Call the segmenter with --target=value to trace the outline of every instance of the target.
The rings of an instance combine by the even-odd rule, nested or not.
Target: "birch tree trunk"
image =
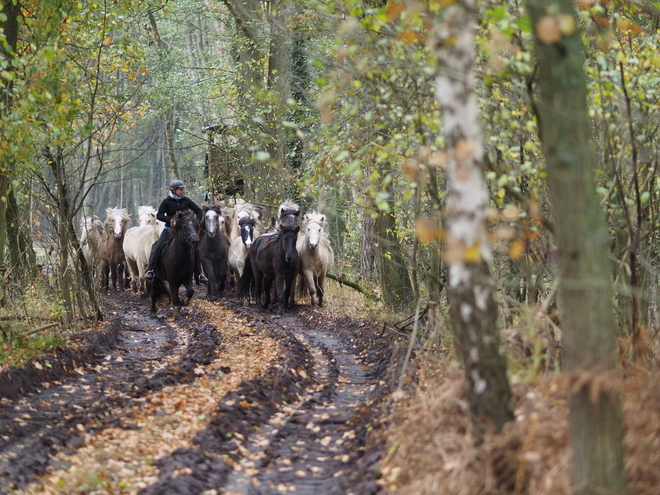
[[[607,378],[616,361],[616,324],[614,320],[609,241],[604,215],[600,208],[589,145],[590,134],[583,46],[571,0],[528,0],[527,4],[535,29],[537,58],[539,62],[538,83],[540,91],[539,117],[542,146],[547,166],[549,195],[553,208],[561,283],[558,294],[564,340],[564,366],[576,384],[569,392],[571,445],[573,453],[573,483],[575,494],[626,494],[626,477],[623,460],[621,407],[619,394]]]
[[[492,250],[487,238],[487,213],[489,197],[483,171],[483,149],[481,125],[474,87],[476,0],[464,0],[452,4],[441,10],[435,25],[435,47],[438,63],[438,75],[436,79],[436,97],[442,108],[443,131],[448,155],[447,178],[447,239],[444,256],[448,266],[448,283],[447,287],[454,338],[465,369],[474,439],[478,442],[484,432],[494,428],[498,432],[505,423],[513,419],[510,388],[506,375],[506,360],[497,325],[497,312],[494,281],[491,274]]]

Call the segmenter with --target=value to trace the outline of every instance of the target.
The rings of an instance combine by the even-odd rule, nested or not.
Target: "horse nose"
[[[252,240],[251,239],[247,239],[244,244],[245,244],[246,247],[250,247],[252,243]]]
[[[314,243],[310,242],[309,244],[309,248],[313,250],[318,246],[318,243]]]
[[[191,237],[191,241],[194,245],[198,245],[200,242],[200,238],[196,234],[192,236]]]

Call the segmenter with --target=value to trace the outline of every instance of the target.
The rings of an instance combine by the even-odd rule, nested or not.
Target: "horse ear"
[[[171,227],[175,227],[177,224],[178,222],[176,214],[171,220],[170,223]]]
[[[321,222],[324,223],[325,223],[326,219],[325,215],[322,215],[321,218]]]

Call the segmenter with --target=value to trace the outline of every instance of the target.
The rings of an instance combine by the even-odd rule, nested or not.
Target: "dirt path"
[[[107,316],[111,323],[84,336],[75,347],[21,369],[0,375],[0,493],[85,493],[202,494],[368,494],[378,492],[375,469],[382,452],[367,441],[368,432],[379,426],[379,406],[386,393],[392,348],[371,330],[349,319],[333,320],[326,311],[301,306],[281,319],[270,314],[261,315],[235,301],[224,301],[225,308],[204,301],[188,308],[175,326],[169,318],[149,319],[145,301],[127,292],[109,295]]]

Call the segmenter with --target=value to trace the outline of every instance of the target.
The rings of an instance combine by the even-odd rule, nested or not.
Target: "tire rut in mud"
[[[225,492],[249,495],[265,495],[292,492],[302,495],[340,495],[346,493],[348,486],[347,468],[363,454],[364,444],[357,429],[361,427],[359,419],[367,407],[367,399],[376,385],[352,351],[327,329],[322,327],[312,329],[300,324],[300,318],[289,316],[275,322],[291,334],[309,349],[315,360],[312,372],[316,382],[315,386],[308,389],[297,405],[281,411],[247,441],[244,457],[237,465],[225,487]]]
[[[257,314],[237,301],[222,301],[249,320],[255,332],[265,332],[279,342],[282,356],[263,376],[243,383],[222,398],[209,425],[195,435],[194,448],[176,450],[156,461],[159,480],[141,490],[141,494],[195,494],[200,493],[264,495],[287,493],[326,495],[355,493],[361,495],[378,493],[376,467],[382,452],[377,444],[367,451],[367,433],[380,421],[378,404],[386,395],[392,348],[389,343],[374,344],[374,333],[349,319],[334,320],[325,313],[302,307],[280,318]],[[86,351],[65,349],[59,359],[46,358],[22,370],[12,370],[14,387],[0,397],[0,493],[25,486],[46,471],[56,451],[73,452],[82,441],[81,430],[101,430],[108,427],[127,428],[120,411],[165,385],[196,380],[195,368],[209,364],[221,342],[222,331],[204,321],[199,310],[187,309],[189,319],[177,322],[178,332],[164,319],[149,319],[144,301],[129,293],[111,294],[107,314],[113,323],[103,332],[89,332]]]
[[[142,303],[136,301],[135,296],[117,294],[122,300],[120,307],[113,305],[106,313],[111,323],[102,330],[92,330],[76,339],[80,345],[58,351],[55,355],[40,358],[19,369],[12,369],[0,374],[0,382],[4,384],[0,394],[0,493],[24,488],[37,477],[43,474],[57,451],[73,451],[82,443],[82,430],[101,430],[108,427],[124,427],[124,419],[116,413],[147,391],[158,389],[170,383],[182,380],[183,375],[191,374],[196,363],[205,364],[220,340],[212,326],[204,325],[192,332],[192,337],[177,332],[163,319],[154,320],[147,317]],[[167,365],[176,360],[177,366]]]

